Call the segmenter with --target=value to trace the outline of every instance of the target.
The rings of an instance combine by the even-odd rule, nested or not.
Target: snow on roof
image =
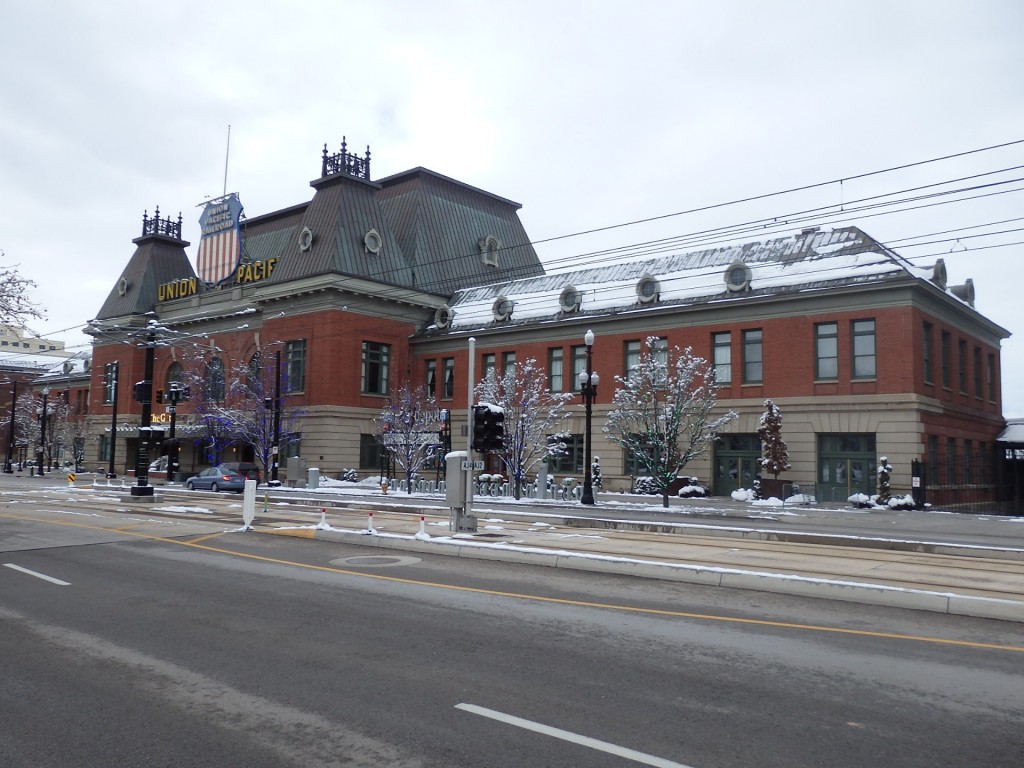
[[[997,438],[997,442],[1020,444],[1024,444],[1024,419],[1010,419],[1004,429]]]
[[[555,319],[563,316],[561,304],[572,300],[564,292],[573,287],[579,294],[579,309],[584,312],[616,310],[642,311],[666,305],[744,299],[755,296],[904,277],[930,279],[932,267],[916,267],[853,226],[829,231],[810,231],[784,238],[571,271],[465,289],[456,293],[451,302],[453,330],[481,327],[495,322],[495,303],[501,296],[513,302],[512,321]],[[743,291],[730,290],[726,283],[726,271],[737,262],[748,268],[749,284]],[[655,284],[649,291],[657,294],[656,300],[645,302],[638,292],[643,281]]]

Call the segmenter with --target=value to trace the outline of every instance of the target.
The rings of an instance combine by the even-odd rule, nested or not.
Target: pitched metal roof
[[[597,314],[650,311],[668,307],[756,298],[807,290],[908,278],[932,278],[932,268],[918,268],[857,228],[849,227],[827,231],[809,230],[793,236],[621,263],[613,263],[523,280],[502,282],[459,290],[448,304],[452,311],[449,332],[553,320],[572,314]],[[496,300],[503,298],[514,303],[508,320],[495,319]],[[730,288],[727,278],[735,265],[744,267],[746,279]],[[565,306],[567,289],[573,289],[580,302],[575,310],[571,301]],[[647,282],[647,296],[642,296],[641,282]],[[440,333],[440,329],[432,327],[427,334]]]

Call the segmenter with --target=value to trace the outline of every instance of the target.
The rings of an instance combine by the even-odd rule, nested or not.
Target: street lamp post
[[[12,383],[12,397],[11,410],[6,457],[3,471],[8,474],[13,473],[12,459],[13,453],[13,447],[15,436],[15,422],[17,394],[17,380],[13,380],[4,383]]]
[[[45,460],[46,432],[46,422],[48,403],[49,388],[47,387],[42,389],[42,408],[40,414],[40,421],[41,427],[39,451],[37,457],[37,471],[40,476],[45,475],[44,464]]]
[[[585,370],[580,372],[579,376],[580,390],[585,406],[585,444],[583,493],[580,500],[581,504],[590,505],[595,504],[591,463],[592,447],[592,409],[599,382],[599,375],[593,371],[592,360],[592,353],[595,336],[592,330],[588,330],[584,337],[586,347]]]
[[[167,409],[170,414],[170,425],[167,468],[166,473],[166,483],[174,482],[180,461],[180,447],[176,435],[176,411],[179,403],[190,399],[189,389],[185,387],[179,382],[170,382],[167,396],[169,404]]]

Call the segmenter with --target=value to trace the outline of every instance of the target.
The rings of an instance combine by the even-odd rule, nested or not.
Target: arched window
[[[218,357],[214,357],[207,363],[204,381],[204,387],[206,396],[209,401],[218,402],[225,400],[225,374],[223,361]]]
[[[263,364],[261,352],[256,351],[249,360],[246,370],[246,385],[248,393],[254,397],[261,397],[263,394]]]

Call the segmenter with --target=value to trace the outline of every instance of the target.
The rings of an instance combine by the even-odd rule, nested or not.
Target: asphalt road
[[[55,511],[25,500],[0,508],[0,723],[0,764],[7,766],[468,766],[691,766],[695,768],[793,766],[968,766],[1019,768],[1024,762],[1024,644],[1017,624],[480,561],[409,557],[365,547],[244,533],[226,533],[211,524],[155,522],[133,515],[102,529],[85,508]]]

